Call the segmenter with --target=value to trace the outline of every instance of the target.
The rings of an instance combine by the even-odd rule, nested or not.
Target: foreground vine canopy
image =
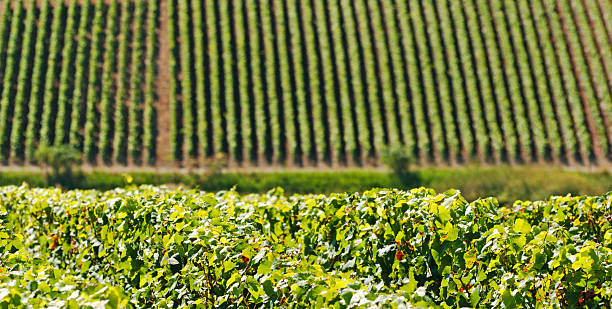
[[[25,186],[0,188],[0,307],[127,308],[231,308],[248,306],[329,308],[410,307],[528,307],[605,306],[612,301],[612,228],[612,193],[597,197],[556,197],[540,202],[516,202],[510,208],[500,207],[495,199],[482,199],[469,203],[454,189],[438,195],[432,189],[394,190],[373,190],[358,194],[304,195],[286,196],[280,188],[261,195],[240,195],[233,191],[210,193],[147,186],[109,191],[62,191],[58,189],[31,189]]]

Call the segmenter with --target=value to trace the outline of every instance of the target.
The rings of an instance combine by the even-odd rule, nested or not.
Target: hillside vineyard
[[[32,164],[37,146],[69,144],[79,149],[89,164],[172,165],[199,160],[223,152],[237,165],[376,165],[383,147],[403,145],[421,163],[437,164],[549,162],[555,164],[609,164],[612,154],[612,0],[242,0],[58,1],[0,0],[0,160],[5,164]]]

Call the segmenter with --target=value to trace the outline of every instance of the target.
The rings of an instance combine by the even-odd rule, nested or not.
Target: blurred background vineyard
[[[95,166],[194,166],[219,153],[226,154],[232,166],[376,166],[387,147],[402,147],[415,162],[434,165],[497,164],[609,165],[612,155],[612,2],[608,0],[434,0],[149,0],[122,1],[52,0],[0,0],[0,161],[5,165],[36,165],[35,150],[41,146],[70,145],[82,153],[84,163]]]

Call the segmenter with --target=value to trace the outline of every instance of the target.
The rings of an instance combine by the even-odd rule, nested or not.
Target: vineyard
[[[156,157],[156,119],[153,108],[157,62],[156,31],[159,21],[159,9],[156,1],[81,1],[76,0],[56,1],[3,0],[0,6],[0,73],[1,83],[0,120],[0,160],[6,163],[34,163],[36,149],[41,146],[60,145],[67,144],[81,151],[87,162],[111,164],[154,162]]]
[[[0,305],[4,307],[69,308],[218,308],[266,307],[271,308],[323,308],[502,307],[506,308],[541,307],[551,308],[606,307],[612,299],[612,228],[612,194],[596,197],[556,197],[540,202],[516,202],[508,208],[501,207],[491,198],[468,202],[454,189],[441,194],[423,188],[406,191],[368,191],[361,194],[302,195],[286,196],[280,188],[261,195],[240,195],[232,191],[213,193],[164,189],[149,186],[108,191],[62,191],[58,189],[33,189],[13,186],[0,188]]]
[[[245,166],[262,165],[312,166],[376,165],[387,147],[403,147],[418,163],[449,165],[473,163],[500,164],[544,163],[574,165],[610,164],[612,157],[612,3],[608,0],[465,0],[461,1],[383,0],[231,0],[133,0],[86,1],[74,0],[1,0],[0,9],[0,161],[5,164],[36,164],[35,151],[41,145],[70,145],[82,152],[85,162],[94,165],[185,165],[224,153],[233,164]]]

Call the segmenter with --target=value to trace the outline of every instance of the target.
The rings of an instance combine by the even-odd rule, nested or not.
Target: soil
[[[169,104],[170,88],[170,77],[168,63],[170,54],[168,38],[167,19],[168,19],[166,5],[167,7],[167,0],[160,0],[160,25],[158,31],[158,43],[159,50],[157,62],[157,76],[155,84],[157,99],[154,104],[157,118],[157,145],[156,149],[157,155],[157,166],[177,166],[172,157],[170,145],[170,108]]]

